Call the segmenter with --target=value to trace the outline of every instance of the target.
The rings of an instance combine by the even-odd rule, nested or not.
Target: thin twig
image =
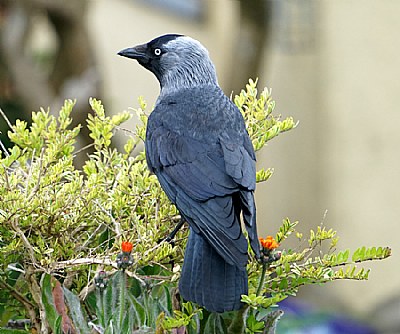
[[[122,127],[118,125],[115,125],[113,124],[116,130],[122,131],[128,133],[133,134],[131,135],[137,136],[137,135],[136,131],[128,129],[129,128]]]
[[[41,329],[40,333],[47,334],[48,332],[45,326],[46,318],[46,314],[44,305],[42,299],[42,291],[36,276],[35,273],[35,268],[31,265],[27,264],[25,267],[26,273],[25,278],[29,286],[29,290],[31,294],[33,299],[39,308],[39,316],[41,323],[38,327],[37,325],[34,326]],[[31,317],[32,323],[37,323],[37,319],[32,319]],[[45,272],[44,267],[40,271],[41,273]],[[44,276],[42,274],[42,279]]]
[[[23,274],[25,274],[25,270],[22,269],[14,266],[14,265],[9,264],[7,267],[7,269],[11,269],[13,271],[19,272]]]
[[[29,241],[19,226],[16,220],[18,219],[14,218],[13,218],[10,223],[15,232],[18,234],[28,251],[32,264],[37,265],[37,262],[35,257],[35,253],[33,248]]]
[[[117,239],[122,235],[121,226],[119,222],[117,222],[110,212],[109,212],[103,207],[102,207],[98,201],[94,201],[95,204],[108,216],[109,216],[113,224],[115,229],[116,237]]]
[[[0,139],[0,145],[2,150],[8,158],[10,155],[7,150],[2,141]]]
[[[96,143],[91,143],[79,149],[73,153],[73,157],[75,157],[80,153],[96,145],[94,144]]]
[[[5,114],[0,107],[0,113],[1,115],[4,119],[11,130],[14,131],[14,130],[11,123]],[[7,157],[9,157],[9,154],[6,148],[1,140],[0,139],[0,144],[1,148]]]
[[[7,283],[2,279],[0,279],[0,286],[2,290],[8,290],[9,293],[18,301],[24,306],[28,313],[30,317],[31,321],[35,322],[37,314],[36,313],[36,306],[24,296]]]
[[[0,106],[0,114],[4,119],[9,127],[14,133],[15,131],[11,123],[7,117],[6,115],[1,108]]]
[[[26,308],[30,307],[35,308],[35,305],[27,299],[10,285],[7,283],[2,279],[0,279],[0,287],[9,291],[15,298],[16,299],[23,304]]]
[[[166,239],[162,239],[164,240],[160,240],[162,241],[158,243],[153,247],[149,249],[144,252],[142,258],[146,258],[148,255],[148,254],[153,252],[160,247],[164,243],[168,241]]]
[[[77,250],[78,252],[85,249],[88,244],[92,241],[92,238],[98,235],[98,231],[102,228],[103,228],[103,224],[101,222],[94,231],[88,237],[86,241],[81,245],[77,247]],[[74,235],[75,235],[75,233],[71,234]],[[108,243],[108,240],[107,241]]]
[[[105,259],[91,258],[77,258],[79,259],[75,259],[69,260],[56,262],[51,265],[52,269],[55,270],[64,269],[68,267],[69,267],[94,264],[104,265],[108,265],[113,267],[117,269],[118,268],[116,262],[109,259],[103,258]]]

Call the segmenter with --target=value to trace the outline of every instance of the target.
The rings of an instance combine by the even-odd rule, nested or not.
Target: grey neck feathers
[[[217,79],[215,73],[215,71],[212,64],[211,64],[213,71],[210,70],[210,68],[202,66],[194,67],[192,66],[188,68],[182,67],[177,68],[173,71],[168,71],[163,77],[160,83],[161,85],[161,90],[160,95],[166,95],[182,89],[192,88],[207,85],[218,85]]]
[[[180,59],[178,63],[165,71],[160,81],[161,88],[160,97],[173,93],[182,89],[186,89],[191,88],[208,85],[218,85],[218,83],[215,68],[208,55],[193,54],[190,58]]]

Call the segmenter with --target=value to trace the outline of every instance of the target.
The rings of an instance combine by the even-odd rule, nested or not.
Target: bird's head
[[[144,67],[155,74],[161,86],[162,93],[165,93],[176,90],[210,84],[217,84],[215,68],[209,57],[207,49],[198,41],[187,36],[173,34],[169,34],[158,37],[147,43],[122,50],[117,54],[125,57],[135,59]]]

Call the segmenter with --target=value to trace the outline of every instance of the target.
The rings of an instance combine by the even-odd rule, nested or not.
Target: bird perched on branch
[[[260,255],[260,249],[256,227],[256,211],[253,193],[255,189],[255,153],[246,129],[244,120],[239,110],[222,91],[218,84],[215,68],[206,49],[198,41],[184,35],[171,34],[158,37],[147,43],[122,50],[117,54],[136,60],[157,77],[161,88],[155,107],[148,120],[145,147],[148,167],[157,177],[163,189],[169,198],[177,207],[183,220],[189,224],[190,229],[179,286],[179,290],[184,299],[195,302],[212,312],[224,312],[241,308],[241,294],[248,294],[248,281],[246,267],[248,260],[248,242],[242,231],[241,216],[247,229],[250,245],[258,259]]]

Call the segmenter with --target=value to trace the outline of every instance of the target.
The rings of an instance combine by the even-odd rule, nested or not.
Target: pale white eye
[[[154,48],[154,53],[156,56],[160,56],[162,52],[160,48],[156,48],[155,50]]]

